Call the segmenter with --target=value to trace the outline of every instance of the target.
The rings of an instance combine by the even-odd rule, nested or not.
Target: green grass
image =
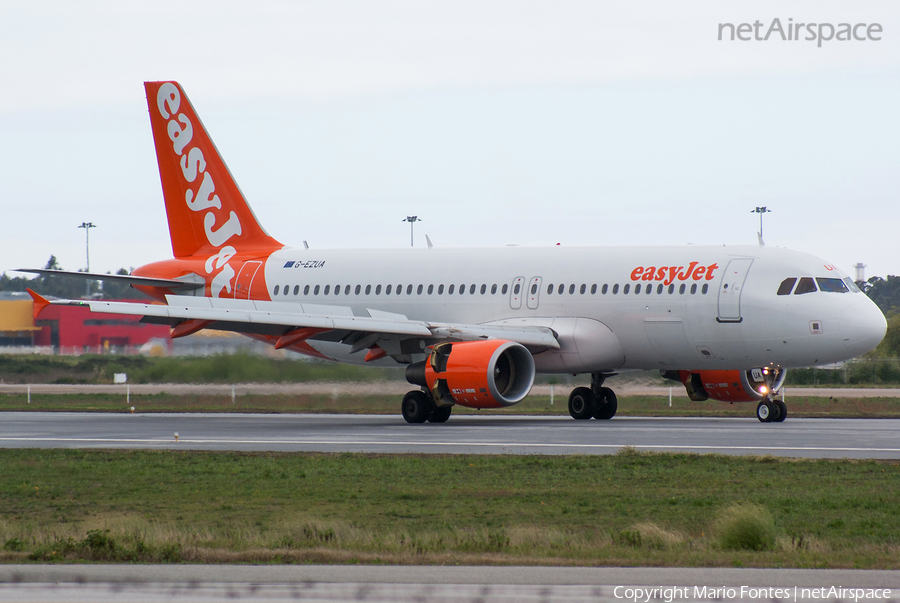
[[[594,565],[829,567],[900,568],[900,465],[897,461],[799,460],[675,454],[645,454],[626,449],[614,456],[437,456],[150,451],[0,450],[1,559],[230,562],[515,563]],[[723,548],[715,532],[718,518],[732,505],[756,505],[770,513],[775,531],[774,544],[761,550]]]
[[[248,353],[238,353],[196,357],[156,357],[109,355],[55,356],[29,355],[0,355],[0,380],[9,383],[112,383],[114,373],[126,373],[131,383],[230,383],[253,382],[366,381],[390,379],[403,379],[403,370],[349,365],[317,360],[275,359]]]
[[[0,411],[70,411],[93,412],[129,412],[132,405],[138,413],[155,412],[219,412],[393,414],[399,413],[401,395],[307,394],[237,395],[233,403],[230,395],[212,395],[132,394],[128,404],[124,394],[32,394],[30,405],[26,394],[0,394]],[[721,417],[755,417],[755,404],[730,404],[716,401],[692,402],[684,398],[675,398],[670,408],[666,397],[648,396],[621,396],[616,417],[641,416]],[[831,398],[793,397],[788,399],[789,418],[808,417],[835,418],[900,418],[900,398]],[[568,416],[567,396],[556,396],[552,406],[547,396],[530,396],[519,404],[505,409],[479,411],[460,407],[454,408],[453,414],[531,415]]]

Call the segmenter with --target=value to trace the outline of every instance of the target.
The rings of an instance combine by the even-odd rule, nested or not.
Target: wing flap
[[[241,330],[235,326],[248,325],[247,332],[260,332],[258,327],[306,328],[360,333],[402,335],[427,339],[466,341],[485,339],[502,339],[517,342],[527,346],[558,349],[560,344],[551,328],[539,326],[475,325],[465,324],[435,323],[407,319],[404,315],[368,309],[369,316],[355,316],[351,308],[344,306],[305,305],[280,302],[243,300],[189,296],[167,295],[167,305],[87,300],[54,300],[52,304],[79,305],[87,306],[94,312],[142,316],[151,321],[165,321],[173,324],[182,321],[207,321],[215,329],[214,323],[230,325],[228,330]]]

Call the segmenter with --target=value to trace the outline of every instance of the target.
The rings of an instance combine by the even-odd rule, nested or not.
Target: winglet
[[[33,300],[33,317],[36,322],[41,312],[48,306],[52,303],[34,291],[27,287],[26,290]]]

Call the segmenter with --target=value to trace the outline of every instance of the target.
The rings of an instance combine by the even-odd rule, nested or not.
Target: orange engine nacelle
[[[787,370],[771,367],[746,370],[728,370],[678,371],[678,380],[683,383],[690,399],[694,401],[703,401],[709,399],[728,402],[758,402],[768,395],[776,393],[782,388]]]
[[[411,383],[423,386],[431,391],[435,402],[439,406],[457,404],[473,408],[497,408],[513,405],[521,401],[530,392],[535,376],[535,366],[530,352],[522,344],[501,340],[478,341],[440,344],[435,345],[426,361],[413,364],[407,367],[406,378]]]

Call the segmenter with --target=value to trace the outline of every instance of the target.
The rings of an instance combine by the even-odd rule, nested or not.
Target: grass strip
[[[900,462],[642,453],[627,448],[612,456],[397,455],[162,451],[0,450],[0,541],[3,561],[66,561],[323,562],[605,565],[900,568]]]
[[[400,397],[391,395],[310,394],[292,395],[237,395],[233,403],[230,395],[161,394],[141,395],[131,394],[129,403],[123,394],[32,394],[30,404],[26,394],[0,394],[0,411],[131,412],[132,405],[137,413],[156,412],[228,412],[285,413],[399,414]],[[667,396],[621,396],[616,416],[755,417],[755,404],[731,404],[713,401],[694,402],[678,397],[669,408]],[[789,417],[830,418],[900,418],[900,398],[857,398],[793,397],[788,399]],[[547,396],[529,396],[520,404],[503,409],[480,411],[459,407],[454,408],[453,414],[568,415],[566,397],[557,396],[552,406]]]

